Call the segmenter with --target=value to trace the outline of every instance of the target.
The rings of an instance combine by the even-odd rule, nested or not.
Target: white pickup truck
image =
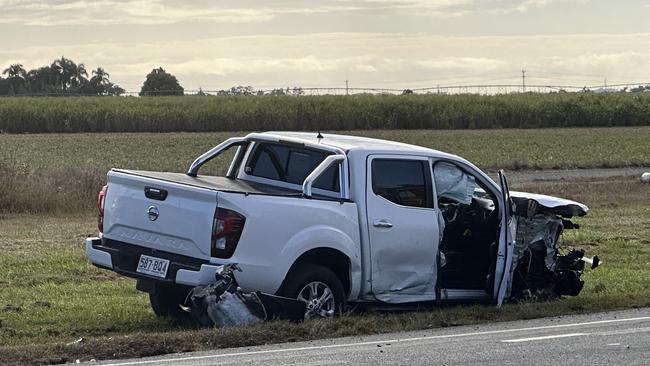
[[[465,158],[422,147],[376,139],[315,133],[270,132],[229,139],[194,160],[186,174],[112,169],[108,174],[108,182],[99,195],[99,236],[86,239],[87,256],[96,265],[136,279],[138,289],[149,293],[153,311],[160,316],[176,316],[190,288],[213,282],[219,265],[237,263],[242,270],[234,276],[243,290],[255,290],[304,300],[312,313],[331,314],[349,302],[379,301],[389,303],[456,300],[484,300],[497,304],[514,297],[576,295],[582,287],[580,276],[588,259],[578,250],[562,256],[558,251],[562,229],[576,227],[565,218],[586,215],[588,208],[580,203],[548,196],[509,192],[502,172],[499,185]],[[233,157],[225,176],[199,175],[200,168],[227,150]]]

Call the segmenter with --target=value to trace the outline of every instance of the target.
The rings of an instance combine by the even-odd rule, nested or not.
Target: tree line
[[[16,63],[4,69],[0,78],[0,96],[41,95],[114,95],[118,96],[127,93],[124,89],[110,81],[108,72],[100,67],[88,72],[84,63],[76,63],[70,59],[63,57],[54,60],[51,64],[27,71],[22,64]],[[146,77],[139,93],[140,96],[184,96],[184,89],[179,83],[176,77],[159,66],[153,69]],[[257,91],[251,86],[235,86],[228,89],[209,94],[200,89],[196,95],[241,96],[270,95],[274,96],[291,95],[295,96],[305,94],[301,87],[296,87],[284,89],[280,88],[269,91]]]
[[[0,95],[36,95],[40,94],[55,95],[72,95],[76,94],[91,95],[119,95],[126,93],[124,89],[113,83],[109,80],[110,74],[100,67],[89,72],[83,63],[76,63],[70,59],[62,57],[54,60],[51,64],[27,71],[22,64],[12,64],[3,71],[0,77]]]

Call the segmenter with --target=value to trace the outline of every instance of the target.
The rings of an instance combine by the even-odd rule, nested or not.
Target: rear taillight
[[[100,233],[103,233],[104,211],[105,201],[107,190],[107,185],[104,185],[101,190],[98,194],[98,199],[97,203],[98,211],[98,229]]]
[[[243,230],[245,222],[245,217],[237,212],[230,210],[221,208],[217,208],[214,216],[212,230],[211,253],[211,257],[222,258],[229,258],[233,255]]]

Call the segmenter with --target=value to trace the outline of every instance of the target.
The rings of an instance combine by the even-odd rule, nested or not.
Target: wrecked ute
[[[504,172],[500,172],[497,181],[462,157],[424,147],[383,140],[331,134],[288,132],[265,132],[227,139],[194,160],[185,173],[113,169],[107,173],[107,183],[98,195],[98,236],[86,238],[86,253],[94,265],[137,279],[136,288],[149,294],[153,311],[159,316],[175,316],[192,288],[192,300],[211,322],[228,324],[269,318],[250,304],[278,295],[304,302],[304,317],[333,316],[343,310],[347,303],[383,302],[393,304],[444,301],[482,301],[499,305],[511,299],[538,298],[578,294],[583,286],[581,278],[587,259],[581,251],[562,253],[560,244],[561,232],[575,227],[570,219],[587,213],[587,207],[579,203],[547,196],[510,192]],[[203,167],[228,150],[233,153],[225,176],[212,176]],[[237,263],[243,271],[231,273],[238,286],[220,289],[222,266]],[[213,315],[236,310],[248,305],[249,314],[236,320]]]

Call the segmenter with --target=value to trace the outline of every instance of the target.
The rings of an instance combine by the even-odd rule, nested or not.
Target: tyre
[[[157,317],[170,317],[180,319],[188,317],[188,313],[183,310],[181,306],[184,302],[188,292],[184,289],[171,287],[157,287],[154,293],[149,293],[150,304]]]
[[[281,294],[286,297],[293,298],[303,301],[306,305],[305,319],[330,318],[341,313],[345,305],[345,294],[343,286],[340,280],[333,271],[323,266],[314,264],[301,264],[292,270],[285,282]]]

